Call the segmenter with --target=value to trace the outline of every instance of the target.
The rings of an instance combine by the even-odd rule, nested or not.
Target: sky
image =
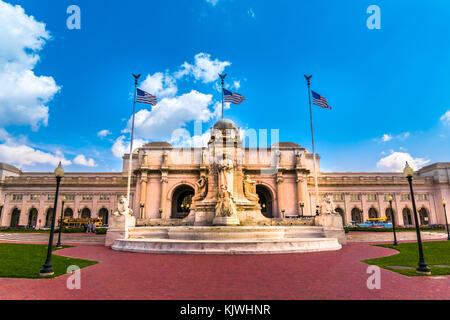
[[[164,1],[74,0],[0,1],[0,161],[15,165],[25,171],[52,171],[60,160],[67,172],[121,172],[122,155],[128,152],[134,88],[132,73],[141,74],[139,88],[157,96],[159,103],[155,106],[137,103],[136,108],[135,147],[151,141],[168,141],[175,145],[199,145],[207,141],[209,128],[220,118],[221,95],[219,73],[227,73],[226,88],[244,95],[246,99],[241,105],[225,105],[225,117],[231,119],[246,132],[264,130],[279,130],[280,141],[290,141],[312,150],[307,86],[303,74],[313,74],[310,87],[328,100],[331,110],[313,106],[314,135],[322,171],[401,171],[406,160],[416,169],[432,163],[450,161],[450,8],[448,1],[360,1],[340,1],[170,0]],[[367,9],[376,4],[380,13]],[[75,4],[80,11],[67,10]],[[376,22],[379,28],[368,28]]]

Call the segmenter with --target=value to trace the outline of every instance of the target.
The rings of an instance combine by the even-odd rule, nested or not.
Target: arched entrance
[[[378,217],[378,213],[376,209],[372,207],[369,210],[369,218],[376,218]]]
[[[339,207],[337,207],[336,206],[335,211],[340,214],[342,218],[343,224],[344,225],[346,224],[345,219],[345,214],[343,209]]]
[[[67,219],[72,219],[74,214],[72,209],[70,208],[66,208],[64,211],[64,218]]]
[[[27,228],[35,228],[37,223],[38,211],[36,208],[31,208],[29,212]]]
[[[14,208],[12,212],[11,217],[10,227],[12,228],[16,228],[19,224],[20,214],[20,210],[18,208]]]
[[[192,202],[192,198],[195,194],[195,190],[191,186],[187,185],[180,185],[174,190],[172,198],[172,207],[171,218],[176,219],[181,219],[186,217],[189,213]]]
[[[412,215],[411,214],[411,210],[409,208],[405,208],[402,210],[403,216],[404,225],[413,225]]]
[[[393,211],[392,213],[391,208],[386,208],[385,212],[385,216],[387,217],[389,221],[393,222]]]
[[[108,223],[108,215],[109,213],[107,209],[105,208],[101,208],[99,211],[99,215],[98,213],[99,218],[102,218],[102,223],[103,225],[107,225]]]
[[[353,208],[351,212],[352,220],[353,221],[356,223],[362,223],[362,218],[361,211],[360,209],[355,207],[356,208]]]
[[[51,228],[51,225],[54,211],[53,208],[49,208],[46,213],[46,220],[45,227],[47,228]]]
[[[91,218],[91,212],[89,208],[85,207],[85,209],[84,207],[81,213],[81,217],[82,219],[86,219]]]
[[[429,223],[429,217],[427,209],[426,210],[423,206],[419,211],[420,223],[420,225],[428,225]]]
[[[266,187],[262,185],[257,185],[256,188],[256,192],[259,198],[259,203],[261,207],[261,212],[265,217],[269,218],[273,218],[272,207],[272,198],[270,190]]]

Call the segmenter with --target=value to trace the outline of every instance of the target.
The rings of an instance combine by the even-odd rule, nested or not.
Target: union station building
[[[262,214],[266,217],[276,219],[315,215],[316,200],[312,153],[300,145],[290,142],[280,142],[268,148],[249,148],[243,146],[240,131],[231,120],[221,119],[211,129],[210,145],[220,132],[231,141],[231,159],[239,170],[234,180],[235,190],[242,190],[246,183],[253,187],[259,199]],[[132,157],[132,182],[130,206],[137,220],[137,225],[152,222],[178,223],[188,216],[194,199],[200,197],[199,190],[207,190],[212,181],[207,182],[212,162],[207,146],[200,148],[178,148],[166,142],[151,142],[137,149]],[[326,194],[333,200],[335,209],[343,218],[344,226],[352,222],[362,222],[369,218],[392,216],[389,206],[388,196],[393,195],[392,204],[397,226],[413,225],[414,221],[408,183],[402,173],[374,172],[320,172],[320,157],[316,154],[316,166],[318,173],[319,199]],[[56,183],[53,173],[35,172],[24,172],[8,164],[0,163],[0,227],[24,227],[41,229],[50,226],[53,209]],[[117,208],[118,199],[127,194],[127,179],[130,156],[126,153],[123,158],[123,169],[121,173],[74,173],[66,172],[61,182],[59,199],[65,196],[63,215],[67,218],[102,218],[107,225],[109,213]],[[416,172],[413,179],[416,204],[421,225],[445,224],[442,200],[450,202],[450,161],[427,165]],[[61,199],[57,209],[58,218],[61,213]],[[202,180],[207,185],[201,187]]]

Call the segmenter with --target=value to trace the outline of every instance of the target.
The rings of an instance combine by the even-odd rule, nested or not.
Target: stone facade
[[[220,120],[211,130],[212,137],[207,146],[200,148],[177,148],[165,142],[152,142],[138,149],[132,158],[133,175],[130,205],[138,224],[165,223],[169,221],[204,224],[212,224],[211,205],[207,201],[220,195],[215,179],[220,177],[216,167],[224,157],[233,162],[234,174],[232,189],[241,223],[249,223],[270,218],[285,218],[291,216],[310,216],[315,214],[316,201],[314,188],[313,155],[306,149],[294,143],[282,142],[267,148],[246,148],[241,145],[240,132],[231,120]],[[362,172],[320,172],[320,157],[316,155],[316,166],[318,173],[319,196],[329,195],[334,203],[337,212],[342,214],[344,225],[352,221],[364,221],[368,218],[389,215],[387,196],[393,194],[393,209],[397,225],[413,225],[413,216],[408,184],[402,173]],[[1,209],[0,226],[5,227],[17,224],[25,226],[30,225],[41,228],[46,225],[48,211],[52,208],[55,189],[55,179],[52,173],[23,172],[12,166],[0,163],[0,205]],[[128,164],[130,159],[129,155],[124,155],[122,173],[66,173],[61,182],[61,194],[68,196],[64,209],[75,218],[83,216],[97,217],[107,215],[116,208],[119,197],[126,194]],[[421,224],[445,224],[442,200],[450,201],[450,162],[432,164],[417,171],[414,177],[414,189],[416,196],[416,204],[421,216]],[[58,204],[58,217],[62,212]]]

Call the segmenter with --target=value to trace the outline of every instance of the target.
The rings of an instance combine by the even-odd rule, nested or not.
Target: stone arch
[[[373,208],[375,207],[370,207],[372,208],[369,208],[368,214],[369,218],[378,218],[378,213],[377,209]]]
[[[419,211],[419,215],[420,225],[428,225],[429,223],[429,211],[424,207],[422,207]]]
[[[342,218],[343,223],[344,225],[346,224],[345,213],[343,209],[338,206],[335,209],[336,212],[339,213]]]
[[[50,207],[46,210],[46,214],[45,227],[47,228],[51,228],[52,221],[54,212],[54,209],[51,207]]]
[[[102,223],[103,225],[107,225],[108,224],[109,210],[104,207],[103,207],[99,210],[98,215],[99,216],[97,217],[102,218]]]
[[[191,185],[187,184],[181,184],[174,188],[171,194],[171,218],[176,219],[180,219],[184,218],[188,215],[190,211],[190,207],[192,203],[192,198],[195,193],[195,189]]]
[[[12,209],[11,215],[10,228],[16,228],[19,224],[21,210],[18,208],[16,207]]]
[[[27,228],[36,228],[38,216],[38,211],[36,208],[32,207],[29,211],[28,215],[28,219]]]
[[[257,184],[256,187],[256,192],[259,198],[258,204],[259,203],[261,207],[261,213],[267,218],[273,218],[273,194],[271,189],[265,185],[261,184]]]
[[[362,215],[362,210],[357,207],[354,207],[351,211],[352,222],[353,221],[357,223],[361,223],[363,222]]]
[[[91,211],[88,207],[84,207],[81,211],[81,218],[83,219],[87,219],[91,218]]]
[[[411,211],[408,207],[404,207],[406,208],[403,208],[402,212],[404,225],[414,225],[414,224]]]

